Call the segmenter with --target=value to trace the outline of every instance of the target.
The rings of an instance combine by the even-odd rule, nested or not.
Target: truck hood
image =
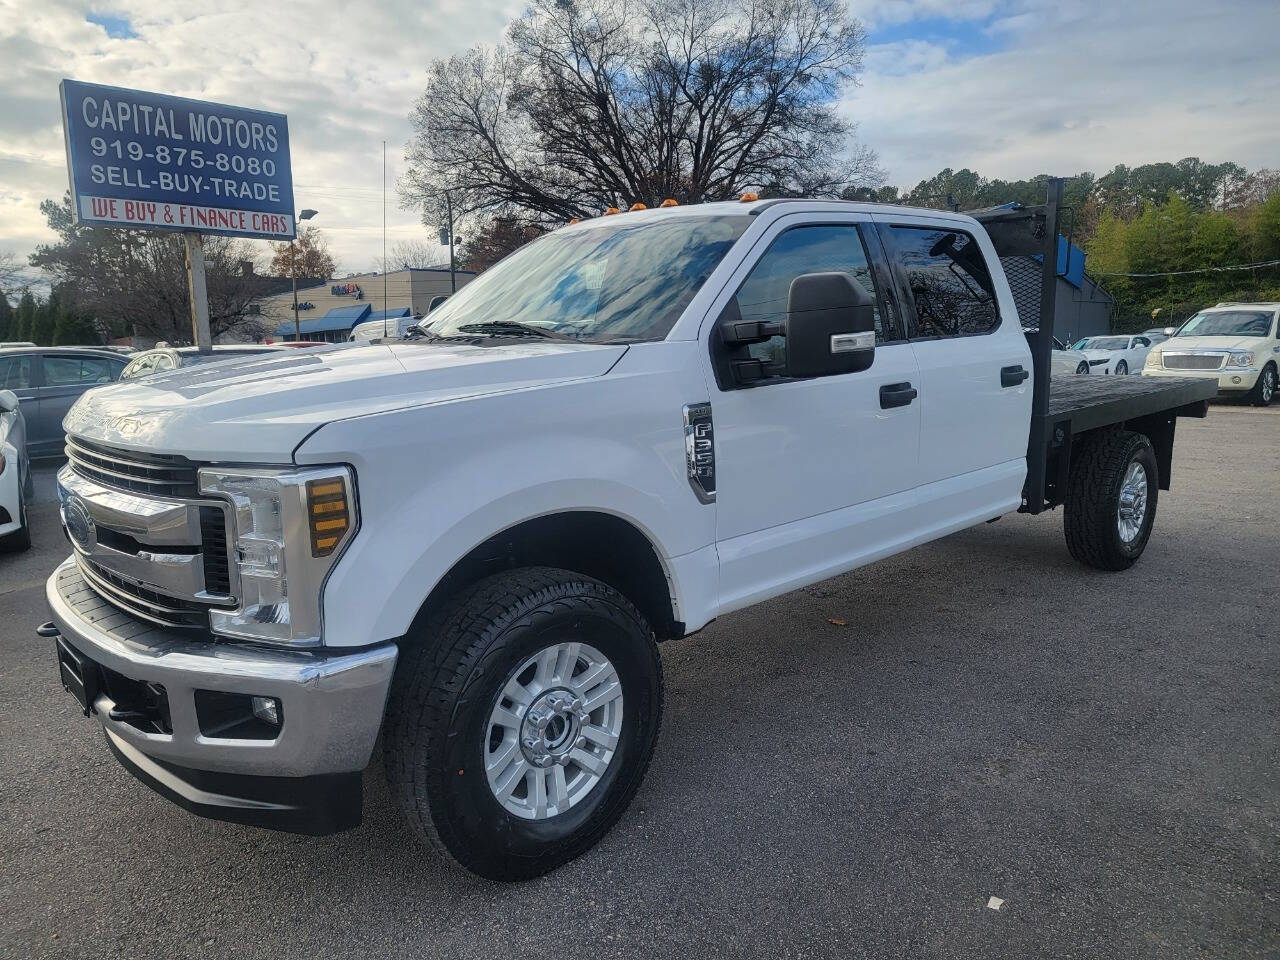
[[[1200,350],[1257,349],[1265,345],[1268,341],[1267,337],[1245,336],[1183,336],[1170,338],[1157,346],[1159,351],[1177,352],[1189,350]]]
[[[317,428],[329,422],[393,410],[600,376],[612,368],[627,346],[541,340],[519,340],[484,346],[424,341],[347,346],[237,358],[89,390],[72,406],[63,423],[68,434],[130,449],[178,454],[204,461],[290,462],[295,448]]]

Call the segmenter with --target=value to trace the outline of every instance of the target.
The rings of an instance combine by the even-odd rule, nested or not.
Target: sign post
[[[203,238],[199,233],[185,232],[183,236],[185,247],[185,255],[190,297],[190,303],[194,342],[201,353],[210,353],[212,349],[203,248]]]
[[[184,236],[194,338],[202,350],[209,349],[210,332],[202,237],[209,234],[293,241],[296,231],[287,119],[281,114],[64,79],[60,88],[74,222],[100,226],[182,232]]]

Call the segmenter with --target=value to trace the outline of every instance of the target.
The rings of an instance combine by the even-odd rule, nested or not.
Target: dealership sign
[[[294,206],[287,123],[285,115],[63,79],[60,86],[74,216],[79,223],[287,240],[295,237]]]

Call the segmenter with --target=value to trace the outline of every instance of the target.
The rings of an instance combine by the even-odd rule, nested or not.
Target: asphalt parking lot
[[[66,552],[51,500],[51,470],[42,469],[31,553],[0,557],[0,949],[3,957],[710,957],[1275,957],[1280,951],[1280,653],[1280,410],[1216,405],[1207,421],[1181,421],[1172,492],[1161,495],[1156,531],[1144,560],[1127,574],[1104,574],[1075,565],[1062,542],[1061,516],[1010,517],[718,621],[701,634],[663,646],[668,708],[657,755],[634,807],[596,850],[550,876],[519,886],[499,886],[452,871],[403,832],[374,767],[366,776],[366,823],[354,832],[316,840],[198,820],[149,792],[111,759],[96,723],[84,719],[56,679],[51,644],[33,634],[44,617],[43,580]]]

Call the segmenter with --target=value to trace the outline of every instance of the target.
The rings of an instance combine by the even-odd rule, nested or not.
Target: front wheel
[[[1086,361],[1081,361],[1078,365],[1075,371],[1076,375],[1087,374],[1091,371],[1089,365]]]
[[[1064,505],[1064,531],[1071,555],[1082,563],[1102,570],[1117,571],[1131,567],[1145,550],[1155,520],[1159,487],[1157,461],[1149,439],[1141,433],[1119,430],[1084,436],[1073,448],[1068,487]]]
[[[526,568],[493,576],[462,592],[403,648],[387,709],[384,763],[391,788],[411,824],[440,851],[476,874],[495,880],[521,880],[544,874],[591,848],[622,815],[636,793],[654,750],[663,704],[661,665],[652,631],[636,608],[615,589],[583,575],[550,568]]]
[[[1129,371],[1128,370],[1127,362],[1121,359],[1117,364],[1114,371],[1114,375],[1127,375]]]
[[[1277,371],[1274,365],[1268,364],[1261,373],[1257,382],[1250,395],[1250,399],[1255,406],[1266,407],[1270,405],[1275,396],[1277,388]]]

